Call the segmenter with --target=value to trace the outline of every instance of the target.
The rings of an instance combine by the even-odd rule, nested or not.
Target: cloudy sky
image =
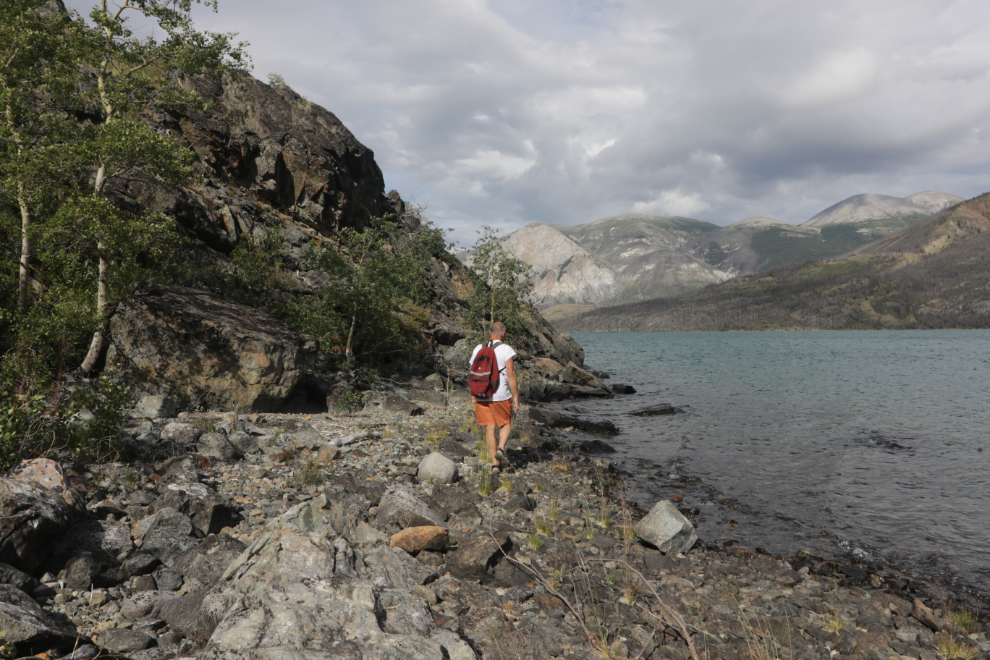
[[[625,212],[688,216],[724,225],[758,214],[797,224],[850,195],[871,192],[900,196],[926,190],[942,190],[969,197],[990,189],[990,4],[983,0],[691,0],[278,0],[220,0],[219,13],[196,12],[199,28],[237,32],[249,42],[257,78],[276,71],[298,92],[335,113],[375,155],[389,187],[428,207],[427,214],[462,243],[473,243],[475,228],[485,224],[511,231],[536,220],[571,225]]]

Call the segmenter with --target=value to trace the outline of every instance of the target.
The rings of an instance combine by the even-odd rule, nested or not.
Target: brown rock
[[[443,550],[449,542],[449,533],[446,528],[434,526],[423,526],[421,527],[409,527],[393,535],[390,541],[390,547],[399,547],[411,553],[415,553],[424,550]]]
[[[66,488],[66,481],[64,473],[60,465],[54,460],[43,458],[37,458],[18,462],[9,470],[8,477],[19,479],[31,479],[48,489],[63,492]]]
[[[938,617],[926,606],[919,599],[914,599],[912,606],[911,615],[921,623],[934,632],[938,632],[945,627],[946,622]]]
[[[338,448],[330,446],[324,446],[319,451],[317,457],[317,463],[328,463],[337,459],[340,454],[340,450]]]

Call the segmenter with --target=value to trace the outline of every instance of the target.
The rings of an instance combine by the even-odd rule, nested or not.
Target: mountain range
[[[858,194],[821,211],[800,226],[761,216],[752,217],[725,227],[687,217],[622,214],[571,227],[537,222],[510,234],[503,243],[513,253],[534,268],[534,299],[551,320],[586,310],[584,306],[678,295],[734,278],[813,259],[829,258],[847,253],[911,225],[964,199],[947,192],[927,191],[902,198],[875,194]]]
[[[802,262],[739,278],[685,295],[600,307],[555,322],[558,329],[568,331],[648,331],[932,328],[990,328],[990,193],[951,206],[839,258]],[[842,212],[855,211],[855,205],[846,205]]]

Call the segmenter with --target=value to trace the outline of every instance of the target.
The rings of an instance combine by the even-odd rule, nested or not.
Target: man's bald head
[[[507,330],[505,324],[501,322],[496,322],[492,324],[490,333],[492,339],[499,339],[504,336]]]

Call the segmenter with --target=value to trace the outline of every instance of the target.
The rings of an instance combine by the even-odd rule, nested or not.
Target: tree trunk
[[[348,335],[345,351],[345,353],[349,369],[353,370],[356,360],[353,351],[353,339],[356,327],[358,303],[355,303],[354,310],[352,316],[352,320]]]
[[[107,277],[109,268],[109,264],[103,254],[104,245],[101,241],[97,246],[100,253],[98,282],[97,303],[98,327],[93,336],[90,347],[79,371],[85,378],[92,371],[102,351],[104,343],[104,327],[106,323],[106,312],[108,297]]]
[[[18,181],[18,201],[20,208],[22,223],[22,241],[18,290],[18,313],[22,315],[26,313],[29,301],[28,294],[30,276],[29,272],[31,253],[31,242],[29,234],[31,220],[29,208],[26,201],[23,182]]]

